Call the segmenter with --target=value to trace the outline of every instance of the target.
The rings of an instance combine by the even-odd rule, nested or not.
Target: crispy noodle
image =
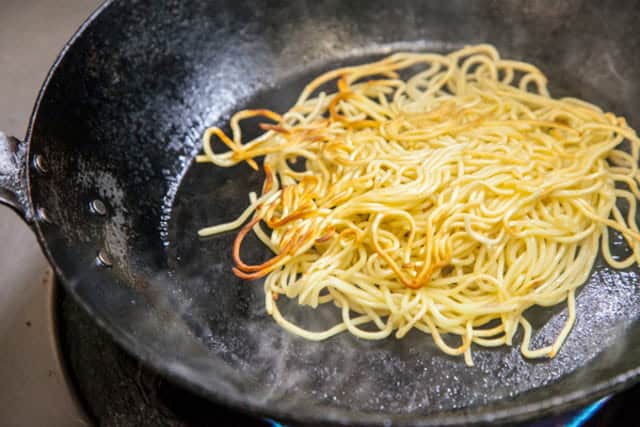
[[[526,358],[554,357],[576,321],[575,290],[587,280],[601,243],[603,258],[614,268],[625,268],[640,262],[640,236],[635,218],[638,190],[638,137],[622,118],[575,98],[553,99],[547,91],[545,76],[532,64],[502,59],[492,45],[477,45],[447,54],[398,53],[376,62],[329,71],[307,85],[292,108],[283,115],[267,110],[243,110],[230,119],[231,137],[214,127],[207,130],[203,139],[204,152],[196,160],[227,168],[244,161],[257,170],[256,158],[264,156],[265,183],[261,194],[249,194],[249,206],[236,221],[200,230],[201,237],[240,228],[233,249],[235,275],[246,280],[265,277],[266,310],[284,329],[310,340],[323,340],[346,330],[363,339],[403,338],[412,328],[431,334],[438,347],[448,355],[461,355],[472,366],[471,344],[487,347],[510,345],[520,325],[523,331],[521,351]],[[276,304],[280,294],[310,308],[329,303],[339,307],[343,321],[325,331],[309,331],[286,320]],[[530,347],[532,328],[522,312],[534,305],[549,307],[567,301],[569,318],[553,344],[535,350]],[[243,238],[252,230],[275,255],[260,265],[246,265],[240,255]],[[240,121],[258,115],[269,120],[259,126],[266,132],[249,142],[243,142]],[[609,228],[623,235],[632,253],[625,259],[615,259],[609,250]],[[230,149],[216,154],[210,146],[213,135]],[[451,345],[443,340],[443,333],[458,336],[460,345]],[[326,94],[318,89],[334,82],[338,91]],[[615,202],[623,199],[629,209],[626,218]],[[291,163],[302,158],[305,170],[296,172]],[[630,149],[619,148],[624,141]]]

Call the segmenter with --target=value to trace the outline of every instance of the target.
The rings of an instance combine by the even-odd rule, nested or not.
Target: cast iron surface
[[[39,97],[29,132],[29,158],[42,154],[47,173],[29,170],[31,200],[35,209],[44,208],[50,221],[36,223],[36,232],[64,285],[114,338],[138,358],[202,395],[236,407],[280,419],[353,425],[394,424],[430,425],[515,420],[566,410],[637,381],[640,353],[638,270],[614,272],[599,261],[591,278],[578,297],[578,321],[560,354],[552,361],[525,362],[515,349],[474,350],[476,368],[466,368],[462,360],[442,355],[426,336],[414,332],[402,341],[365,342],[344,334],[323,343],[310,343],[283,332],[263,311],[261,284],[241,282],[230,273],[230,234],[209,240],[197,240],[196,229],[235,217],[247,202],[247,190],[258,187],[262,178],[243,166],[231,170],[191,164],[206,126],[224,123],[235,109],[258,105],[284,111],[306,80],[323,70],[404,49],[446,51],[469,43],[491,42],[507,57],[535,62],[549,75],[552,94],[579,96],[626,117],[631,125],[639,128],[640,90],[640,34],[636,30],[636,2],[429,2],[343,2],[337,1],[253,2],[235,1],[112,2],[103,7],[71,42],[55,66]],[[542,345],[555,338],[567,313],[561,308],[532,311],[531,317],[539,328],[533,344]],[[292,315],[316,328],[332,319],[334,312],[309,313],[292,307]],[[110,269],[95,264],[96,254],[105,247],[114,262]],[[106,203],[106,216],[95,215],[88,206],[96,197]],[[257,244],[248,248],[248,258],[266,255]]]
[[[65,364],[66,372],[74,385],[78,396],[92,422],[102,427],[157,427],[215,426],[269,427],[269,422],[232,410],[225,406],[214,403],[170,382],[132,357],[115,344],[105,331],[97,326],[91,317],[67,292],[58,287],[54,304],[58,342]]]
[[[211,402],[173,383],[137,361],[118,346],[105,331],[97,326],[89,314],[61,288],[57,288],[54,307],[58,342],[68,375],[71,380],[87,414],[95,425],[106,427],[128,427],[133,425],[141,427],[190,427],[215,425],[221,427],[261,427],[278,426],[266,420],[254,417]],[[582,408],[573,412],[518,425],[518,427],[554,427],[571,425],[592,426],[629,426],[635,418],[635,404],[640,393],[640,386],[636,386],[627,391],[607,400],[603,407],[595,412]],[[285,427],[296,427],[292,423],[287,423]],[[577,420],[584,420],[578,425]]]

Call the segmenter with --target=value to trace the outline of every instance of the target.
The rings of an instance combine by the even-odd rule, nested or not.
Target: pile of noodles
[[[545,77],[533,64],[501,59],[494,46],[479,44],[448,54],[398,53],[376,62],[330,71],[316,78],[303,90],[294,106],[283,115],[267,110],[241,110],[230,119],[231,137],[214,127],[204,134],[204,153],[196,159],[226,168],[245,161],[257,170],[255,159],[264,156],[265,183],[261,194],[249,194],[249,206],[236,221],[201,230],[202,237],[242,227],[234,244],[235,275],[249,280],[265,276],[266,309],[284,329],[310,340],[322,340],[346,330],[363,339],[401,338],[414,328],[431,335],[439,348],[448,355],[463,355],[467,364],[472,365],[471,344],[487,347],[510,345],[520,325],[524,331],[520,350],[528,358],[555,356],[575,321],[575,290],[586,281],[601,245],[603,257],[614,268],[624,268],[640,261],[640,236],[635,219],[639,177],[638,166],[639,139],[625,120],[584,101],[572,98],[554,99],[548,94]],[[532,328],[522,312],[535,305],[552,306],[567,301],[569,318],[554,343],[538,350],[530,347]],[[331,303],[340,309],[343,321],[324,331],[308,331],[286,320],[276,304],[279,296],[296,299],[299,304],[312,308]],[[242,240],[252,230],[275,256],[259,265],[246,265],[240,255]],[[628,259],[615,259],[610,252],[608,227],[622,234],[632,251]],[[263,135],[243,143],[240,120],[264,115]],[[211,147],[212,139],[222,141],[230,150],[217,154]],[[458,336],[458,346],[445,343],[442,334]],[[627,216],[616,205],[616,200],[625,200]],[[291,166],[303,158],[304,171]],[[330,83],[336,92],[319,92]],[[626,141],[627,151],[618,147]]]

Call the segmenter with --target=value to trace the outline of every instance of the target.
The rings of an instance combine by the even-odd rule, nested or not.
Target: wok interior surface
[[[52,261],[66,286],[124,347],[161,371],[212,398],[267,415],[305,421],[372,424],[391,419],[400,423],[434,424],[521,418],[563,411],[634,379],[640,358],[640,300],[638,268],[614,272],[599,258],[589,281],[577,295],[577,324],[554,360],[530,361],[522,359],[518,348],[473,349],[475,368],[466,367],[463,360],[441,354],[428,335],[413,331],[401,340],[364,341],[345,333],[321,343],[305,341],[281,329],[265,312],[261,282],[243,282],[231,273],[232,233],[201,241],[196,234],[198,228],[234,219],[248,203],[247,192],[261,188],[262,176],[243,165],[229,169],[191,163],[207,125],[224,126],[232,112],[246,107],[266,107],[284,113],[310,78],[336,66],[364,62],[399,50],[448,51],[470,43],[493,42],[504,57],[534,62],[549,76],[551,95],[580,97],[627,118],[631,126],[639,127],[640,37],[634,29],[634,3],[562,2],[401,2],[395,6],[374,2],[166,2],[161,5],[149,2],[114,2],[107,5],[69,49],[44,90],[30,130],[31,153],[42,153],[51,173],[30,176],[33,204],[46,208],[51,221],[38,226]],[[565,323],[565,306],[532,309],[526,314],[538,329],[533,346],[550,344]],[[317,330],[338,320],[338,310],[301,308],[281,297],[282,312]],[[262,260],[269,254],[254,238],[243,245],[247,260]],[[94,256],[104,247],[115,261],[112,268],[95,267]],[[86,206],[97,197],[107,205],[106,217],[94,216]]]

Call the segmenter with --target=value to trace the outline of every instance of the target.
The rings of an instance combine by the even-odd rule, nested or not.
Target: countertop
[[[86,420],[72,396],[56,358],[49,303],[51,289],[50,270],[33,234],[14,212],[0,205],[0,385],[0,426],[69,426],[86,425]],[[32,108],[42,81],[61,48],[84,20],[101,3],[96,0],[2,0],[0,7],[0,130],[9,135],[24,138]]]

